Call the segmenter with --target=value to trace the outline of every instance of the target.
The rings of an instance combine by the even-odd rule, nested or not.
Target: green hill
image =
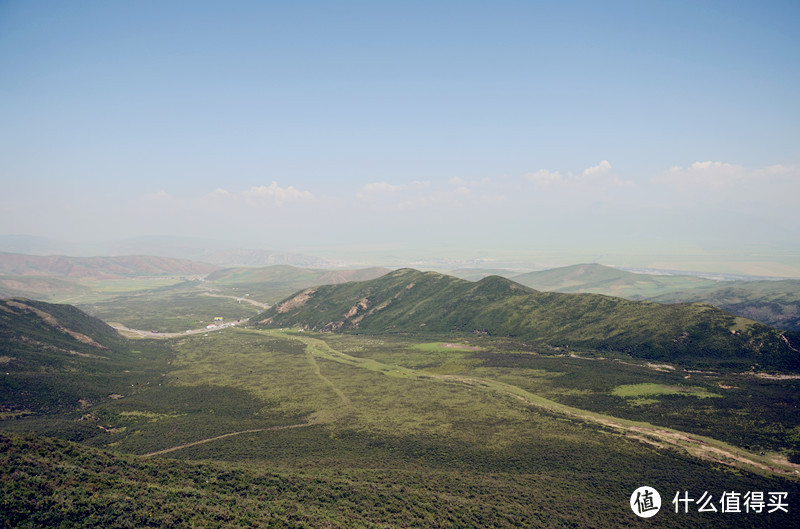
[[[86,295],[91,290],[75,281],[70,281],[54,277],[32,276],[0,276],[0,298],[7,297],[27,297],[48,298],[58,296],[73,296]]]
[[[511,276],[514,281],[538,290],[574,293],[592,293],[609,295],[634,300],[648,300],[660,303],[709,303],[739,316],[754,320],[776,328],[800,332],[800,280],[726,281],[722,282],[693,276],[667,275],[652,275],[628,272],[597,264],[582,264]]]
[[[571,294],[539,292],[504,278],[492,275],[475,283],[432,272],[425,273],[410,269],[401,269],[371,281],[308,288],[290,297],[263,314],[261,324],[282,327],[299,325],[314,330],[356,330],[366,332],[462,332],[514,337],[522,340],[552,345],[618,351],[639,357],[698,365],[712,365],[745,368],[755,366],[767,369],[800,369],[800,353],[781,332],[752,321],[739,318],[709,305],[697,304],[664,305],[591,294]]]
[[[631,299],[641,299],[673,291],[718,284],[712,280],[690,276],[680,276],[654,275],[634,273],[598,264],[581,264],[510,276],[514,281],[538,290],[574,293],[592,293],[609,295]]]
[[[507,269],[472,268],[462,268],[458,269],[450,270],[446,274],[470,281],[477,281],[486,277],[493,275],[510,278],[519,275],[519,271]]]
[[[699,301],[712,304],[738,315],[765,323],[778,328],[800,332],[800,280],[785,280],[769,281],[734,281],[663,294],[650,298],[654,301],[662,303],[689,302]]]
[[[274,303],[301,289],[316,285],[345,283],[351,281],[363,281],[377,278],[388,273],[389,269],[377,267],[349,270],[337,270],[306,268],[284,265],[274,265],[260,268],[244,267],[227,268],[213,272],[206,277],[206,281],[211,283],[216,289],[237,294],[248,293],[252,297],[266,303]]]
[[[24,299],[2,299],[0,303],[0,367],[4,377],[0,386],[0,411],[4,417],[11,417],[64,412],[78,410],[86,403],[108,400],[110,394],[128,394],[133,381],[139,382],[143,376],[150,376],[163,367],[166,357],[162,358],[156,344],[146,345],[135,350],[109,326],[69,305],[58,305]]]

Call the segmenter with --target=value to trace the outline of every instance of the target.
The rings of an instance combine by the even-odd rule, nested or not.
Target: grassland
[[[273,304],[302,289],[317,285],[338,284],[350,281],[360,281],[377,278],[387,273],[388,269],[376,267],[350,270],[333,270],[295,267],[286,265],[275,265],[264,267],[238,267],[219,270],[208,275],[206,279],[213,288],[225,294],[239,296],[247,294],[253,299],[269,304]]]
[[[675,492],[788,491],[792,509],[800,487],[786,458],[800,440],[797,380],[767,380],[731,372],[701,373],[594,352],[570,353],[505,338],[454,333],[421,336],[341,334],[234,328],[171,340],[120,340],[99,323],[57,308],[59,321],[73,321],[75,330],[99,336],[105,351],[65,336],[61,349],[106,356],[104,360],[54,350],[34,364],[35,349],[8,351],[5,404],[20,398],[12,386],[19,383],[39,394],[52,394],[58,383],[77,376],[73,389],[50,398],[55,405],[25,408],[33,413],[0,422],[0,491],[4,500],[0,525],[18,527],[63,526],[374,527],[618,527],[636,523],[627,503],[631,492],[644,483],[658,488],[667,502],[657,521],[659,527],[794,527],[794,515],[675,514],[668,503]],[[616,389],[655,386],[722,395],[703,399],[667,391],[650,392],[651,406],[631,405],[637,397],[614,395]],[[35,327],[36,315],[30,313],[27,334],[45,341],[48,329]]]
[[[79,304],[80,308],[88,313],[105,321],[119,323],[133,329],[151,330],[159,332],[182,332],[186,330],[201,328],[214,321],[214,317],[223,317],[225,322],[250,318],[258,313],[259,308],[245,301],[218,295],[212,295],[200,285],[193,282],[183,283],[147,291],[118,295],[106,300],[88,304]]]

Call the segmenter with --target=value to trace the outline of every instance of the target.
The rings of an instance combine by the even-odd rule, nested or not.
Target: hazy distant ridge
[[[213,284],[215,288],[223,290],[230,289],[252,294],[254,298],[269,303],[274,303],[301,289],[316,285],[337,284],[353,281],[363,281],[377,278],[389,273],[389,269],[380,267],[346,270],[331,270],[325,269],[303,268],[286,265],[276,265],[256,268],[242,267],[227,268],[213,272],[206,277],[206,281]]]
[[[0,274],[26,276],[51,276],[77,279],[86,278],[109,279],[140,276],[205,275],[218,269],[216,265],[182,259],[141,255],[109,257],[92,257],[40,256],[5,253],[0,253]]]
[[[696,302],[709,303],[740,316],[758,321],[771,326],[794,331],[800,331],[800,280],[751,280],[721,281],[686,275],[654,275],[629,272],[597,264],[581,264],[512,276],[513,280],[538,290],[605,294],[633,300],[648,300],[663,303],[677,303]]]

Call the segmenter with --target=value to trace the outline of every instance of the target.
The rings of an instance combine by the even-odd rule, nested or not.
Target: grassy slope
[[[158,460],[144,461],[135,457],[112,454],[61,441],[30,437],[0,435],[0,489],[4,498],[0,521],[5,527],[299,527],[348,527],[363,528],[416,527],[621,527],[635,522],[627,504],[630,492],[642,482],[660,488],[664,496],[670,496],[675,485],[693,491],[712,484],[735,490],[788,491],[790,502],[800,490],[790,483],[727,475],[684,461],[676,466],[663,457],[630,450],[620,454],[642,470],[622,480],[604,473],[593,475],[594,467],[550,470],[543,466],[536,472],[449,469],[440,464],[422,468],[411,465],[393,465],[372,469],[346,468],[327,469],[318,464],[299,469]],[[668,498],[654,521],[660,527],[793,527],[794,519],[788,514],[675,514]],[[677,470],[688,477],[678,482],[670,475]],[[521,459],[532,455],[523,451]]]
[[[435,273],[403,269],[371,281],[308,289],[265,312],[262,323],[273,326],[301,325],[320,330],[356,329],[367,332],[449,332],[484,333],[555,345],[621,351],[638,357],[706,365],[748,368],[753,365],[769,369],[800,369],[800,355],[774,330],[754,322],[738,320],[732,315],[709,305],[691,304],[663,305],[588,294],[541,293],[498,276],[491,276],[474,283]]]
[[[88,404],[106,401],[115,393],[130,395],[133,385],[152,380],[157,383],[158,373],[167,365],[164,345],[144,343],[137,347],[118,336],[116,332],[101,321],[90,317],[70,305],[55,305],[37,301],[8,299],[0,301],[0,356],[3,360],[3,377],[0,381],[0,401],[4,414],[9,417],[54,413],[78,412]]]

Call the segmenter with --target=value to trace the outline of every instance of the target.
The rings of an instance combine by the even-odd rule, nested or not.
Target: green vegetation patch
[[[164,289],[140,294],[123,295],[109,300],[80,306],[91,315],[106,321],[118,322],[132,329],[149,330],[160,332],[182,332],[186,330],[201,328],[214,321],[215,316],[223,317],[225,322],[249,318],[257,313],[257,308],[248,303],[243,303],[227,297],[216,297],[190,287]]]
[[[659,384],[655,383],[641,383],[639,384],[630,384],[618,386],[612,391],[612,394],[621,397],[642,397],[660,395],[676,395],[691,396],[701,398],[720,397],[720,395],[710,392],[702,388]]]
[[[127,418],[144,420],[150,422],[156,422],[163,419],[169,419],[178,417],[182,415],[178,413],[157,413],[149,411],[134,410],[136,411],[122,411],[117,414],[123,418]]]
[[[482,349],[480,347],[472,346],[465,344],[446,342],[431,342],[429,343],[424,343],[412,345],[411,348],[423,351],[435,352],[450,351],[478,351]]]

